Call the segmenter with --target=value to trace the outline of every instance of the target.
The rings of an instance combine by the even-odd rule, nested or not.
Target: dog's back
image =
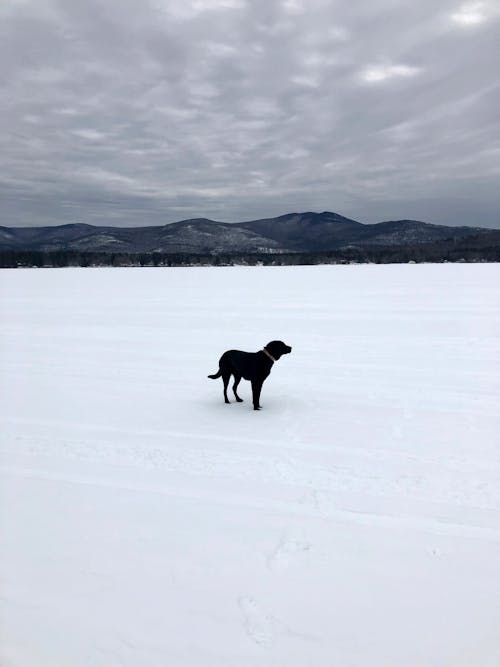
[[[239,350],[227,350],[222,356],[219,361],[219,367],[223,373],[226,370],[234,375],[240,376],[247,380],[251,380],[254,374],[256,359],[258,353],[252,353]]]

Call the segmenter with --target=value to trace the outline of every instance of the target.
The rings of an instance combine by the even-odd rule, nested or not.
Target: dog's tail
[[[222,373],[220,368],[216,374],[208,375],[208,378],[213,379],[217,379],[221,377],[222,375]]]

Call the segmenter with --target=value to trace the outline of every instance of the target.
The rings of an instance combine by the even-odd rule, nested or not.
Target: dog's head
[[[282,355],[290,353],[292,350],[292,348],[281,341],[272,341],[266,345],[265,348],[274,359],[279,359]]]

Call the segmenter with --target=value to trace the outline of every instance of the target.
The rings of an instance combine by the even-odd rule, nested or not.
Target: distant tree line
[[[288,253],[234,253],[230,252],[214,254],[182,253],[123,253],[62,250],[44,252],[38,250],[28,251],[0,250],[0,268],[37,267],[129,267],[133,266],[152,267],[257,265],[272,266],[363,263],[371,263],[384,264],[388,263],[457,262],[500,262],[500,230],[496,239],[486,245],[480,235],[463,239],[442,241],[431,243],[400,246],[378,246],[352,247],[335,250]]]

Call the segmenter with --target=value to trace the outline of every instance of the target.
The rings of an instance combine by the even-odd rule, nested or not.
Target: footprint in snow
[[[439,548],[435,547],[429,547],[428,546],[427,551],[429,555],[435,558],[441,558],[443,555],[442,551]]]
[[[248,636],[257,644],[261,646],[266,647],[273,643],[275,632],[278,624],[275,618],[262,610],[254,598],[250,596],[244,596],[239,598],[238,603],[243,616],[243,625]]]
[[[309,542],[292,539],[287,539],[285,540],[281,540],[273,553],[268,557],[268,567],[271,569],[277,569],[284,568],[292,564],[310,551],[312,546]]]

